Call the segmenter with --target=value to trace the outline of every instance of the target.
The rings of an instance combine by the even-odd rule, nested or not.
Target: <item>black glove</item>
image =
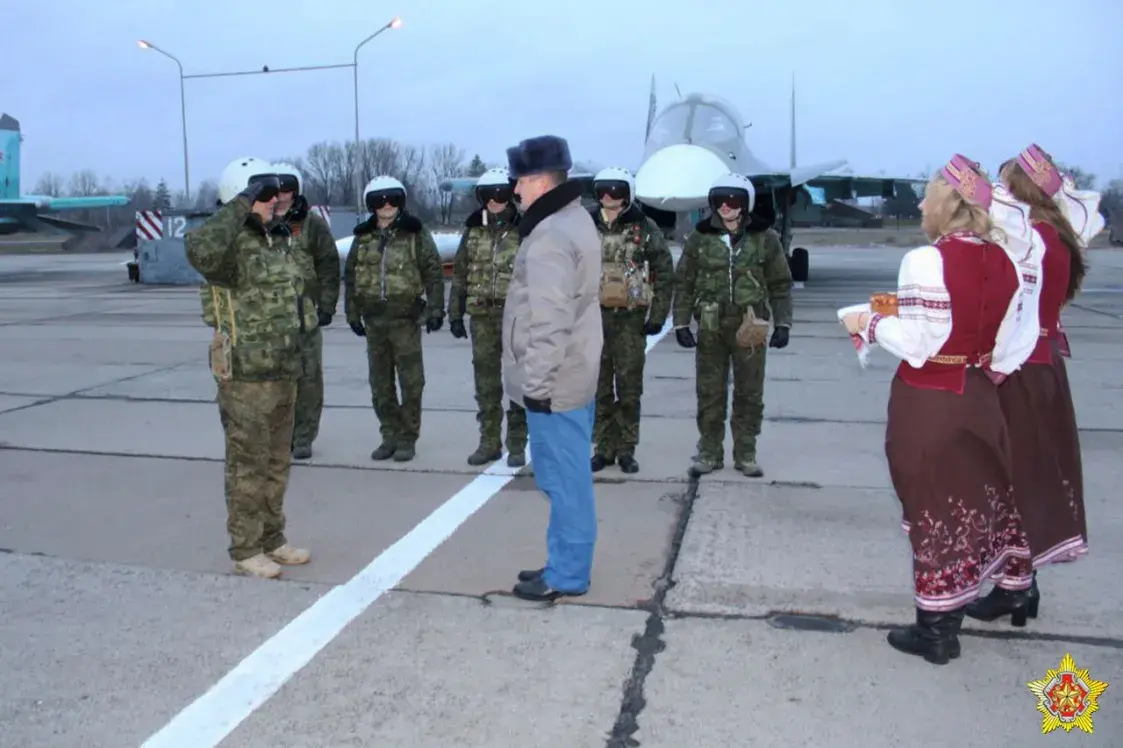
[[[538,413],[543,413],[547,414],[551,413],[551,400],[548,398],[541,400],[537,400],[524,395],[524,402],[526,410]]]
[[[647,321],[644,326],[644,334],[647,336],[652,336],[657,334],[662,331],[663,325],[661,324],[657,324],[650,321]]]
[[[333,315],[324,311],[318,309],[317,314],[319,327],[326,327],[330,325],[332,321]]]
[[[688,348],[693,348],[697,346],[697,342],[691,330],[687,327],[675,329],[676,340],[681,347]]]
[[[354,334],[360,337],[366,337],[366,333],[364,325],[360,320],[355,322],[349,322],[349,325]]]
[[[262,191],[266,189],[266,185],[261,182],[251,182],[247,187],[238,194],[235,198],[242,198],[252,207],[257,200]]]
[[[451,321],[450,322],[449,329],[454,338],[458,338],[462,339],[468,337],[468,333],[462,319],[456,319]]]
[[[432,316],[427,319],[426,324],[426,332],[429,333],[439,330],[443,325],[443,317],[439,316]]]
[[[789,328],[785,327],[776,327],[772,335],[769,343],[769,347],[774,348],[781,349],[787,346],[789,342]]]

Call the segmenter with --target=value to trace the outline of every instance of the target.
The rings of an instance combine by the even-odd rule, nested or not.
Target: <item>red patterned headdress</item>
[[[992,186],[987,176],[983,173],[979,164],[957,153],[942,169],[943,176],[964,199],[989,210],[992,200]]]
[[[1018,165],[1029,175],[1034,183],[1050,198],[1054,197],[1064,184],[1061,174],[1048,158],[1042,149],[1037,144],[1032,144],[1018,154],[1017,161]]]

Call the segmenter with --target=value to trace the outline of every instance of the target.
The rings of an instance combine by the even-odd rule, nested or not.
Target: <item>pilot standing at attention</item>
[[[312,445],[318,433],[324,404],[322,355],[323,343],[321,328],[330,325],[338,302],[341,276],[339,254],[328,223],[319,215],[310,211],[307,200],[302,193],[302,174],[291,164],[277,163],[273,167],[280,180],[280,191],[277,202],[276,212],[288,226],[292,235],[297,258],[305,274],[305,294],[302,301],[315,309],[318,324],[301,335],[301,368],[297,391],[292,444],[292,458],[306,459],[312,456]]]
[[[755,454],[763,416],[763,397],[768,320],[772,318],[774,329],[767,347],[786,348],[792,321],[791,273],[778,233],[765,221],[754,221],[755,190],[749,178],[731,172],[716,179],[707,197],[713,213],[698,223],[685,242],[676,273],[673,317],[677,342],[685,348],[696,347],[697,423],[701,439],[691,471],[696,476],[722,468],[730,365],[733,373],[732,422],[734,468],[751,478],[764,475]],[[689,327],[692,316],[700,323],[697,340]]]
[[[633,176],[625,169],[610,167],[600,171],[594,178],[593,189],[601,205],[590,211],[601,240],[602,258],[600,301],[604,340],[599,369],[591,468],[594,473],[617,461],[623,473],[635,473],[640,469],[634,453],[638,443],[647,336],[661,332],[669,313],[674,281],[674,261],[660,229],[635,202],[635,184]]]
[[[305,277],[288,240],[288,230],[273,218],[280,184],[269,163],[255,158],[240,158],[225,167],[219,185],[220,210],[184,238],[188,261],[204,278],[201,294],[204,321],[215,329],[210,349],[210,367],[217,384],[217,400],[226,442],[225,491],[228,514],[229,552],[237,574],[275,578],[282,573],[281,564],[306,564],[310,559],[309,551],[292,547],[286,540],[283,503],[291,466],[291,444],[296,387],[300,364],[299,337],[317,324],[314,312],[301,303]]]
[[[479,177],[474,191],[481,208],[470,214],[455,257],[449,304],[449,327],[453,336],[461,339],[469,336],[462,317],[469,315],[473,356],[472,360],[480,437],[479,447],[466,459],[469,465],[477,466],[499,459],[502,454],[501,433],[504,399],[502,379],[502,318],[515,257],[521,242],[518,231],[519,215],[513,201],[513,183],[506,169],[496,168],[487,171]],[[526,411],[520,404],[508,401],[507,416],[508,467],[523,467],[526,463],[525,453],[528,437]]]
[[[371,453],[371,460],[412,461],[419,435],[425,378],[420,330],[422,318],[428,333],[441,329],[445,312],[444,281],[440,256],[430,231],[405,208],[407,196],[405,186],[393,176],[376,176],[365,188],[365,203],[372,216],[354,229],[354,239],[344,267],[345,314],[353,333],[366,339],[373,406],[380,424],[381,444]],[[395,377],[403,394],[399,405]]]

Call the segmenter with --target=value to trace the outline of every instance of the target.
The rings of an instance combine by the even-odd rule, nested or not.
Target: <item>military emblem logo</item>
[[[1060,727],[1068,733],[1075,727],[1089,734],[1094,732],[1092,714],[1099,709],[1098,698],[1108,687],[1108,683],[1091,679],[1088,669],[1077,669],[1076,664],[1070,654],[1066,653],[1062,659],[1058,669],[1049,669],[1043,679],[1026,683],[1037,699],[1037,710],[1043,714],[1042,733],[1047,734]]]

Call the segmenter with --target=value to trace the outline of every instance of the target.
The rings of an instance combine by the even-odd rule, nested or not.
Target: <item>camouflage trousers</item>
[[[422,397],[425,381],[420,324],[412,319],[365,319],[364,323],[367,343],[369,380],[374,410],[379,421],[381,438],[385,442],[401,445],[414,445],[419,436],[422,406]],[[400,405],[396,383],[401,388]]]
[[[752,348],[740,348],[736,341],[736,332],[741,323],[741,317],[729,317],[721,320],[719,330],[700,330],[695,356],[696,369],[697,426],[700,434],[700,458],[717,463],[723,462],[730,366],[733,374],[732,415],[730,423],[733,439],[734,463],[756,461],[756,441],[761,429],[767,344]]]
[[[225,494],[227,509],[227,530],[231,541],[228,550],[231,560],[240,561],[263,552],[270,552],[286,543],[283,504],[291,467],[291,444],[296,385],[293,381],[235,381],[219,381],[217,398],[222,426],[225,434]]]
[[[644,333],[645,311],[636,310],[619,312],[602,308],[603,344],[597,390],[593,438],[596,454],[612,461],[628,454],[633,456],[638,443],[644,376],[646,337]]]
[[[478,408],[477,416],[481,443],[487,450],[499,450],[501,443],[501,431],[504,409],[504,397],[502,379],[502,307],[496,307],[495,311],[469,316],[469,326],[472,345],[475,397]],[[506,448],[511,453],[525,453],[528,437],[526,410],[520,407],[514,410],[509,404],[506,410],[507,423]]]
[[[317,328],[300,336],[299,343],[301,362],[301,371],[297,384],[297,391],[294,418],[292,447],[311,446],[317,437],[324,404],[322,352],[323,348],[322,330]]]

